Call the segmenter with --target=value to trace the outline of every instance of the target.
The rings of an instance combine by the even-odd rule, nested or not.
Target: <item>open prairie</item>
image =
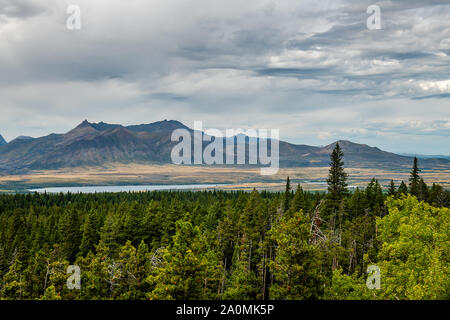
[[[259,168],[240,167],[156,165],[132,164],[128,165],[122,164],[111,164],[103,167],[83,167],[54,170],[41,170],[19,175],[8,175],[0,176],[0,192],[23,191],[31,188],[65,186],[112,185],[190,184],[219,183],[228,185],[221,188],[231,190],[249,190],[253,189],[274,191],[283,189],[286,177],[289,176],[294,184],[301,183],[305,190],[325,190],[328,167],[313,167],[281,168],[277,174],[270,176],[261,176]],[[364,186],[374,177],[385,187],[393,178],[397,186],[402,180],[408,182],[409,171],[405,169],[392,170],[359,168],[347,168],[346,171],[349,175],[349,186],[359,187]],[[438,183],[450,189],[450,170],[422,170],[421,175],[427,184]]]

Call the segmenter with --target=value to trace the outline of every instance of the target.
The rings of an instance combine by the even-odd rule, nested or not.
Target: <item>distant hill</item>
[[[171,134],[173,130],[181,128],[188,129],[193,135],[193,131],[179,121],[167,120],[146,124],[123,126],[118,124],[96,123],[91,123],[86,120],[65,134],[51,134],[47,136],[36,138],[17,138],[9,143],[0,146],[0,172],[15,173],[36,169],[51,169],[80,166],[99,166],[110,163],[155,163],[160,164],[171,163],[170,153],[174,145],[179,142],[171,142]],[[413,158],[383,151],[378,148],[346,141],[338,141],[344,152],[344,158],[346,167],[383,168],[410,168]],[[329,155],[337,142],[324,147],[297,145],[280,141],[280,167],[329,166]],[[422,168],[441,168],[450,169],[450,159],[422,159],[420,163]]]
[[[5,140],[1,134],[0,135],[0,146],[7,144],[6,140]]]
[[[405,156],[412,157],[417,157],[419,159],[425,159],[436,158],[440,158],[450,160],[450,155],[432,155],[414,154],[408,154],[402,153],[400,154]]]

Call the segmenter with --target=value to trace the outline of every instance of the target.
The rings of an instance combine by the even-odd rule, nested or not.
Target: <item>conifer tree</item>
[[[236,245],[233,260],[233,267],[228,285],[223,297],[224,299],[243,300],[256,299],[258,289],[257,286],[257,278],[254,271],[251,270],[249,264],[250,257],[249,256],[249,246],[245,244],[246,240],[244,240],[241,246]]]
[[[285,191],[284,198],[283,207],[283,211],[285,212],[289,209],[289,205],[291,196],[291,189],[289,175],[287,178]]]
[[[23,299],[25,295],[24,294],[24,290],[26,285],[25,280],[23,273],[23,265],[21,261],[16,257],[15,258],[9,269],[8,273],[6,273],[2,280],[2,284],[0,292],[0,297],[6,299]]]
[[[320,274],[320,268],[318,264],[319,258],[317,248],[309,244],[309,234],[310,222],[304,215],[302,211],[294,213],[291,218],[284,216],[278,225],[273,228],[270,232],[271,238],[276,245],[276,252],[274,260],[270,262],[270,268],[271,272],[274,277],[274,283],[270,289],[270,299],[276,299],[300,300],[307,299],[312,299],[320,297],[323,286],[322,278]]]
[[[409,184],[409,190],[410,194],[415,196],[418,197],[420,193],[420,178],[419,174],[420,170],[418,166],[418,161],[417,157],[414,157],[413,166],[413,167],[410,173]]]
[[[326,208],[323,213],[323,217],[328,220],[328,224],[331,229],[334,229],[336,226],[337,220],[343,217],[338,217],[340,209],[342,208],[341,204],[341,200],[348,194],[347,184],[346,182],[347,178],[347,174],[344,170],[343,152],[338,143],[337,143],[330,156],[330,164],[329,175],[327,179],[328,189],[328,195],[326,203]]]
[[[428,199],[428,187],[424,181],[423,178],[420,178],[419,185],[419,190],[418,199],[421,201],[427,201]]]
[[[79,217],[78,213],[76,209],[70,209],[65,212],[63,217],[61,221],[60,232],[62,241],[61,248],[63,256],[70,262],[74,262],[79,249],[80,244],[81,240],[80,228]]]
[[[403,194],[406,195],[408,193],[408,189],[405,183],[402,181],[398,189],[397,193],[399,196]]]
[[[330,164],[329,175],[327,180],[328,186],[328,190],[330,198],[335,201],[338,201],[342,199],[342,197],[348,193],[346,180],[348,175],[344,170],[344,160],[343,162],[344,153],[337,142],[336,145],[330,156],[331,161]]]
[[[146,281],[153,288],[152,292],[148,294],[148,298],[153,299],[202,299],[204,295],[204,284],[207,277],[208,265],[204,253],[206,246],[200,234],[199,227],[194,227],[187,216],[182,220],[176,221],[176,232],[173,238],[173,245],[163,250],[163,258],[164,260],[160,266],[154,269]]]
[[[384,207],[384,198],[383,194],[382,189],[377,179],[373,178],[369,184],[366,189],[366,196],[368,203],[368,207],[374,214],[378,216],[382,215]]]
[[[353,192],[352,196],[351,196],[349,205],[350,217],[352,219],[356,218],[363,215],[367,206],[367,200],[365,192],[363,192],[358,188],[356,188],[355,192]]]
[[[306,212],[306,204],[305,195],[302,188],[300,184],[299,184],[292,200],[290,210],[293,214],[293,212],[297,212],[300,210],[304,210],[302,211]]]
[[[394,196],[396,193],[396,189],[395,185],[394,180],[391,180],[388,190],[388,196]]]
[[[219,224],[217,230],[220,252],[222,256],[224,267],[228,270],[232,266],[233,251],[238,239],[239,228],[238,230],[239,217],[238,213],[234,209],[231,202],[227,200],[225,211],[225,215],[223,219]]]
[[[82,227],[82,239],[80,247],[80,255],[85,256],[90,251],[94,251],[97,243],[98,243],[99,237],[96,226],[97,222],[96,223],[97,213],[95,210],[91,210],[87,217],[86,221]]]
[[[430,189],[428,201],[434,206],[438,207],[442,207],[446,205],[447,201],[447,194],[441,185],[433,183],[432,187]]]
[[[111,252],[114,252],[120,245],[119,241],[118,230],[118,224],[116,214],[113,212],[109,212],[106,217],[103,225],[101,228],[100,234],[101,244]]]
[[[142,222],[143,218],[142,213],[138,208],[138,203],[134,202],[130,208],[126,212],[124,216],[123,228],[123,232],[122,239],[126,241],[126,240],[130,240],[132,245],[136,247],[138,246],[142,238]]]

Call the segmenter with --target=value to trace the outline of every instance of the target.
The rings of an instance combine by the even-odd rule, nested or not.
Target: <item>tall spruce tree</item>
[[[391,180],[388,190],[388,196],[392,196],[396,194],[396,189],[395,185],[394,180]]]
[[[61,247],[63,255],[69,262],[74,262],[80,246],[81,242],[81,234],[80,229],[79,214],[76,209],[70,209],[65,211],[60,223],[60,235],[62,240]]]
[[[378,216],[382,215],[384,212],[384,198],[383,194],[382,189],[377,179],[373,178],[369,184],[366,189],[366,196],[368,203],[367,202],[368,207],[371,211],[373,213]]]
[[[287,177],[285,193],[284,198],[283,209],[285,213],[289,208],[290,201],[291,195],[291,191],[290,180],[289,176]]]
[[[91,251],[95,252],[95,247],[99,239],[99,235],[97,231],[97,223],[96,219],[98,214],[96,210],[91,210],[88,215],[85,222],[82,227],[82,238],[79,253],[83,256],[87,255]]]
[[[190,221],[190,217],[187,213],[185,217],[176,222],[176,232],[173,238],[173,244],[167,248],[162,249],[163,255],[163,263],[158,267],[153,269],[146,281],[153,290],[147,294],[148,298],[152,299],[203,299],[205,290],[204,286],[208,278],[208,263],[206,260],[206,243],[198,226],[194,227]]]
[[[293,212],[297,212],[300,210],[304,210],[302,211],[306,212],[306,204],[305,195],[302,188],[299,184],[295,193],[290,207],[290,210],[293,214]]]
[[[419,188],[418,199],[421,201],[427,201],[428,199],[428,187],[424,181],[423,178],[420,178],[419,184]]]
[[[437,207],[442,207],[446,205],[447,199],[447,195],[444,189],[441,185],[433,183],[432,187],[430,189],[428,201],[429,202],[434,206]]]
[[[270,299],[276,299],[293,300],[318,299],[321,295],[323,288],[323,278],[320,273],[318,248],[308,243],[310,236],[310,222],[303,213],[303,210],[293,213],[292,217],[284,216],[278,225],[273,227],[269,232],[271,239],[275,244],[276,251],[275,258],[269,263],[270,271],[274,278],[274,282],[270,289]]]
[[[344,153],[337,142],[336,145],[330,156],[331,161],[330,165],[329,174],[327,181],[328,186],[329,200],[331,200],[331,204],[332,210],[335,213],[339,207],[339,204],[342,199],[348,192],[346,180],[348,175],[344,170],[344,160],[343,162]]]
[[[412,171],[411,169],[410,175],[409,182],[410,180],[409,187],[409,193],[415,196],[418,197],[420,193],[420,178],[419,174],[420,170],[418,167],[418,161],[417,157],[414,157],[413,166]]]
[[[403,182],[405,181],[402,181],[398,189],[397,193],[399,196],[403,194],[406,195],[408,193],[408,189],[405,183]]]

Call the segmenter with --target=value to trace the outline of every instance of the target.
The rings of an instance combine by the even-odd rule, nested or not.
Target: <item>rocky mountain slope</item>
[[[99,166],[111,163],[171,163],[170,153],[173,147],[178,142],[171,142],[171,135],[174,130],[180,128],[188,129],[192,135],[192,130],[180,122],[172,120],[166,120],[148,124],[125,126],[115,124],[82,122],[75,128],[64,134],[52,134],[43,137],[28,139],[15,139],[11,142],[2,144],[4,140],[0,139],[0,172],[7,173],[14,173],[37,169],[52,169],[79,166]],[[410,167],[413,158],[383,151],[378,148],[346,141],[338,141],[344,152],[345,166],[350,167],[389,168]],[[321,147],[302,145],[297,145],[280,141],[280,167],[310,166],[329,166],[329,156],[336,143]],[[450,159],[421,159],[422,168],[445,169],[450,169]]]

